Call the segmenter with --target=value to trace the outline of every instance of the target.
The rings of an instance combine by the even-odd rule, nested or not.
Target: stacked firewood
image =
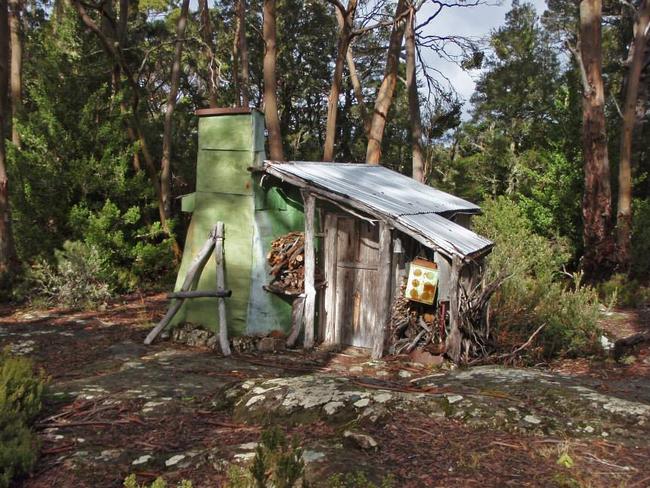
[[[391,332],[391,341],[389,350],[391,354],[408,354],[416,350],[425,350],[436,355],[444,352],[444,325],[439,316],[439,310],[435,310],[434,307],[414,302],[404,297],[404,291],[407,283],[404,283],[399,294],[392,303],[390,328]]]
[[[270,267],[271,283],[267,288],[271,291],[288,295],[298,295],[304,292],[304,234],[301,232],[291,232],[273,241],[270,250],[267,255],[267,261]],[[318,275],[316,279],[318,282]]]

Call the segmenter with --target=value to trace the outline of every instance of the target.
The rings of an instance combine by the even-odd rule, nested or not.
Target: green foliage
[[[115,289],[121,291],[131,291],[140,284],[147,284],[169,272],[173,267],[173,256],[170,239],[166,237],[158,222],[149,225],[141,226],[141,214],[138,207],[131,207],[122,212],[111,200],[107,200],[101,209],[94,212],[84,205],[76,205],[71,211],[70,223],[74,230],[80,235],[87,246],[97,250],[102,259],[102,270],[104,279]]]
[[[497,246],[489,257],[486,274],[489,279],[505,274],[511,275],[492,299],[492,313],[494,317],[498,346],[506,348],[523,343],[537,328],[544,325],[538,337],[540,346],[534,350],[535,355],[546,359],[558,355],[572,355],[590,352],[595,345],[597,337],[598,299],[593,289],[581,285],[579,275],[573,275],[569,281],[563,280],[563,269],[569,257],[566,244],[562,239],[550,239],[535,233],[530,222],[516,204],[503,197],[484,204],[484,214],[475,220],[475,230],[493,240]]]
[[[330,488],[393,488],[395,485],[394,477],[390,476],[384,477],[379,485],[376,484],[370,481],[365,473],[361,471],[358,471],[353,473],[342,474],[340,473],[329,477],[327,481],[327,486]]]
[[[55,251],[55,266],[45,261],[40,261],[33,266],[27,276],[26,285],[29,289],[29,293],[25,292],[33,301],[40,301],[49,306],[58,305],[76,309],[88,307],[102,303],[111,297],[111,287],[105,279],[104,261],[97,249],[81,242],[65,242],[62,250]]]
[[[259,444],[256,449],[255,457],[248,471],[232,466],[228,473],[228,487],[233,488],[265,488],[271,486],[278,488],[291,488],[298,487],[307,488],[307,483],[305,479],[305,465],[302,455],[302,450],[295,438],[289,443],[284,432],[278,427],[270,427],[262,432]]]
[[[633,206],[632,256],[634,265],[631,271],[631,275],[640,279],[647,279],[650,275],[650,198],[644,199],[635,199]]]
[[[137,479],[135,474],[131,474],[124,480],[123,485],[124,488],[166,488],[168,487],[167,483],[164,479],[159,477],[154,480],[151,484],[138,484]],[[176,488],[193,488],[192,482],[188,480],[183,480],[176,484]]]
[[[625,307],[642,307],[650,304],[650,286],[628,276],[620,273],[614,275],[608,280],[600,284],[598,288],[602,301],[609,305],[615,305]]]
[[[42,373],[34,373],[32,363],[28,359],[13,357],[6,352],[0,354],[0,488],[8,487],[15,478],[29,472],[33,467],[37,458],[38,447],[37,437],[30,429],[29,425],[41,409],[41,399],[45,382],[45,378]]]

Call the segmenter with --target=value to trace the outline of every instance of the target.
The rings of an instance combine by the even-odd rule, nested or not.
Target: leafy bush
[[[111,297],[111,287],[105,280],[105,273],[103,269],[103,262],[97,249],[80,242],[68,242],[64,242],[63,249],[55,252],[56,265],[52,266],[45,261],[41,261],[32,267],[29,273],[27,281],[34,291],[36,300],[41,300],[48,305],[60,305],[72,308],[83,308],[103,302]]]
[[[505,348],[523,343],[538,328],[545,324],[539,335],[539,347],[535,349],[535,355],[548,359],[553,356],[584,353],[595,347],[597,336],[598,300],[594,290],[581,284],[579,275],[573,275],[569,281],[563,279],[563,269],[570,255],[563,239],[549,239],[533,232],[531,224],[516,204],[504,197],[484,203],[484,215],[476,217],[474,229],[492,240],[497,244],[488,259],[486,277],[491,280],[503,273],[510,275],[491,301],[493,319],[498,346]]]
[[[283,431],[277,427],[272,427],[262,432],[253,462],[248,471],[233,466],[228,472],[229,488],[264,488],[270,486],[277,488],[291,488],[298,487],[307,488],[308,484],[304,477],[305,464],[302,455],[302,450],[294,438],[290,444]]]
[[[85,244],[97,250],[101,258],[101,267],[104,278],[114,288],[119,291],[130,291],[142,284],[151,283],[173,270],[173,255],[170,239],[166,237],[159,223],[141,225],[142,216],[139,208],[134,206],[122,211],[109,199],[100,210],[94,211],[84,206],[73,207],[70,217],[70,222]]]
[[[29,425],[41,409],[41,401],[45,380],[42,373],[34,374],[32,362],[27,359],[13,357],[6,353],[0,353],[0,488],[8,487],[13,479],[30,471],[36,462],[38,445],[36,436],[30,429]]]
[[[641,279],[646,279],[646,285],[650,275],[650,198],[645,199],[635,199],[633,209],[632,256],[633,267],[630,274],[634,277]]]
[[[123,487],[126,488],[167,488],[168,486],[165,480],[159,477],[153,481],[150,485],[145,484],[139,485],[135,474],[131,474],[124,480]],[[177,488],[193,488],[192,482],[187,480],[183,480],[177,484]]]
[[[616,305],[624,307],[641,307],[650,303],[650,287],[646,286],[636,279],[631,278],[623,274],[615,274],[607,281],[599,285],[599,293],[603,301],[609,305]]]

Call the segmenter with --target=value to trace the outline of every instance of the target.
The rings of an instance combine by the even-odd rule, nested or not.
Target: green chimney
[[[261,288],[269,280],[265,257],[271,241],[276,237],[292,230],[303,229],[302,209],[294,204],[275,188],[264,190],[249,169],[261,165],[265,157],[264,146],[264,117],[259,111],[244,109],[208,109],[198,111],[199,127],[196,192],[182,198],[182,211],[193,213],[188,231],[182,260],[175,288],[179,290],[191,261],[204,243],[217,220],[225,223],[225,261],[226,287],[232,290],[232,297],[226,299],[229,333],[235,335],[266,332],[275,329],[287,329],[290,325],[290,305],[286,300],[268,293]],[[216,298],[196,298],[187,301],[172,323],[189,322],[216,331],[218,327]],[[216,269],[213,256],[205,267],[196,288],[200,290],[214,290],[216,286]]]

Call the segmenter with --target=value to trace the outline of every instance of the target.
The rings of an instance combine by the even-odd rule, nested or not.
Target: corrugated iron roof
[[[475,214],[481,212],[479,207],[465,200],[423,184],[382,166],[362,164],[312,162],[285,162],[265,161],[265,172],[294,184],[327,191],[331,195],[326,195],[345,205],[362,210],[371,215],[380,215],[386,217],[400,230],[407,233],[429,247],[441,250],[444,254],[465,257],[476,256],[489,250],[493,245],[491,241],[445,218],[456,213],[464,213]]]

